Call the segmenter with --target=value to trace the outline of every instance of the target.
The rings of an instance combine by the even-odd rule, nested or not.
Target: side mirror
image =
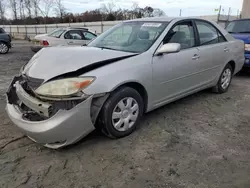
[[[157,50],[156,55],[160,55],[166,53],[176,53],[180,51],[181,49],[181,45],[178,43],[168,43],[163,45]]]

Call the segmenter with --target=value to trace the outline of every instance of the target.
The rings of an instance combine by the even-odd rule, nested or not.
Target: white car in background
[[[35,52],[37,52],[44,47],[56,46],[63,45],[73,45],[78,46],[85,45],[95,38],[96,38],[97,35],[89,31],[88,29],[84,28],[76,28],[69,27],[65,28],[59,28],[52,31],[51,33],[45,34],[36,35],[33,41],[32,42],[31,50]]]

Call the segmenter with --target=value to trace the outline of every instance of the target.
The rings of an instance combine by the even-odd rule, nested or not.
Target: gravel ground
[[[128,137],[117,140],[111,140],[103,136],[99,132],[94,132],[77,144],[58,150],[51,150],[34,143],[23,135],[10,121],[5,112],[5,100],[4,93],[12,77],[19,72],[20,67],[31,58],[33,54],[27,44],[23,45],[19,41],[14,47],[9,54],[0,56],[0,150],[0,188],[7,188],[43,188],[162,188],[250,188],[250,182],[250,75],[242,73],[234,78],[228,93],[221,95],[214,94],[209,91],[203,91],[175,102],[145,115],[144,119],[136,131]]]

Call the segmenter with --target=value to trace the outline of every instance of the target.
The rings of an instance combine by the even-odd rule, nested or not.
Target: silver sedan
[[[78,46],[85,45],[91,41],[92,39],[96,38],[96,34],[93,33],[89,31],[85,28],[80,28],[68,27],[66,28],[58,28],[47,34],[42,34],[36,35],[32,41],[31,49],[33,52],[37,52],[43,48],[48,47],[63,45],[65,46],[69,45],[70,46]]]
[[[210,87],[217,93],[223,93],[227,91],[230,85],[232,76],[242,69],[244,61],[244,42],[235,39],[222,28],[215,23],[200,19],[192,18],[163,18],[147,18],[123,22],[102,34],[94,40],[86,47],[54,47],[43,49],[33,56],[31,60],[21,69],[20,74],[14,78],[7,92],[7,105],[6,109],[11,120],[31,139],[49,148],[59,148],[76,142],[97,128],[110,138],[118,138],[126,136],[133,132],[138,124],[142,115],[166,104],[191,94]]]

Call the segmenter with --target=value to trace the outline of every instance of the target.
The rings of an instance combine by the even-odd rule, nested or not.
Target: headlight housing
[[[245,51],[250,51],[250,44],[245,44]]]
[[[67,96],[71,96],[78,93],[80,91],[90,85],[95,79],[94,77],[79,77],[75,78],[69,78],[58,80],[51,81],[44,84],[35,90],[35,93],[42,96],[58,97]]]

